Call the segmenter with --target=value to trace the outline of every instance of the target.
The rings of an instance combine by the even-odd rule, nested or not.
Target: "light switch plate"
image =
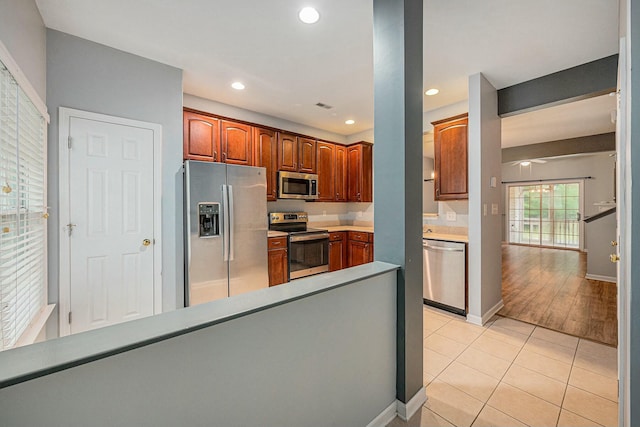
[[[487,203],[483,204],[483,215],[486,216],[487,216],[487,204],[485,204]]]
[[[456,212],[454,211],[448,211],[446,214],[446,220],[449,221],[456,221]]]
[[[498,215],[498,204],[493,203],[491,206],[491,211],[492,215]]]

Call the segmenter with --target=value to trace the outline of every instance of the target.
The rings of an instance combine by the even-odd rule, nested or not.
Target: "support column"
[[[422,280],[422,127],[423,79],[422,74],[423,0],[373,0],[374,28],[374,147],[375,256],[376,260],[389,262],[402,266],[398,273],[397,308],[397,374],[396,389],[397,399],[406,405],[398,410],[401,417],[410,416],[424,401],[423,383]]]

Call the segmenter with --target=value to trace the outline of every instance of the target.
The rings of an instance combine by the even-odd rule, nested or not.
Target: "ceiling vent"
[[[333,108],[333,106],[328,105],[321,102],[319,102],[315,104],[315,105],[321,108],[326,109],[328,110]]]

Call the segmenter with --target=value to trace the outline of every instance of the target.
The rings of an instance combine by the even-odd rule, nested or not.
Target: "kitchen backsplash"
[[[452,201],[444,202],[440,201],[438,204],[438,213],[437,217],[423,216],[423,225],[445,226],[450,227],[463,227],[468,228],[469,221],[468,220],[468,201]],[[455,218],[453,218],[451,213],[454,213]],[[459,233],[451,233],[455,235]]]
[[[301,211],[309,213],[309,221],[316,226],[347,225],[373,225],[373,203],[345,203],[323,202],[307,202],[300,200],[280,200],[273,202],[268,202],[267,206],[268,212],[296,212]]]

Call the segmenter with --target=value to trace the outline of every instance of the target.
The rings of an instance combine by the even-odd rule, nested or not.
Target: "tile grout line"
[[[556,426],[558,426],[560,417],[564,408],[564,402],[568,388],[575,361],[577,354],[578,348],[580,344],[580,338],[579,338],[575,349],[574,352],[570,369],[569,375],[567,379],[567,383],[565,384],[565,388],[562,399],[558,416],[556,423]]]
[[[482,411],[488,404],[489,401],[501,383],[503,383],[503,380],[509,370],[510,370],[518,356],[524,348],[525,344],[526,344],[533,333],[535,326],[527,336],[527,341],[523,343],[518,352],[510,363],[502,376],[499,380],[498,383],[490,395],[487,399],[480,411],[476,417],[473,422],[475,422]],[[529,425],[524,422],[510,415],[503,412],[496,408],[494,409],[526,425]],[[496,322],[494,320],[493,324]],[[489,328],[486,329],[489,330]]]

